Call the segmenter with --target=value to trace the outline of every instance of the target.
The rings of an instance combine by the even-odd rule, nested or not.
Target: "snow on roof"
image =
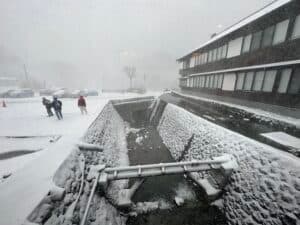
[[[201,45],[184,56],[178,59],[179,60],[189,55],[195,51],[200,49],[231,33],[250,23],[263,16],[286,4],[294,0],[276,0],[272,2],[265,6],[261,9],[251,14],[245,18],[241,20],[219,33],[208,41]]]

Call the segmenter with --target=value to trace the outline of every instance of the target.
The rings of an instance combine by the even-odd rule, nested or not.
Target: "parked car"
[[[49,96],[53,94],[54,92],[54,90],[52,89],[40,89],[39,94],[41,96]]]
[[[34,91],[30,89],[20,89],[16,90],[13,90],[8,93],[8,97],[15,98],[20,98],[33,97],[34,95]]]
[[[1,99],[2,98],[6,98],[10,97],[10,93],[14,91],[15,90],[4,90],[6,91],[1,91],[0,94]]]
[[[99,95],[98,91],[94,90],[88,90],[87,92],[87,96],[98,96]]]
[[[52,95],[57,97],[60,98],[68,98],[72,96],[70,91],[69,91],[66,89],[62,89],[60,90],[59,90],[53,93]]]
[[[75,98],[79,98],[77,97],[82,96],[86,97],[87,96],[87,92],[84,90],[75,90],[71,92],[70,97]]]

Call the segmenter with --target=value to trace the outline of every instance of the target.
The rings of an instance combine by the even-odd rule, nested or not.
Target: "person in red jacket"
[[[80,96],[78,100],[78,106],[81,112],[81,114],[87,114],[86,103],[86,102],[83,96]]]

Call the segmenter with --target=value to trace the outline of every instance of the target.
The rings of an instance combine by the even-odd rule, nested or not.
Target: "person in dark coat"
[[[81,114],[87,114],[86,103],[86,102],[83,96],[80,96],[78,100],[78,106],[81,112]]]
[[[62,112],[62,102],[60,100],[59,101],[55,95],[53,98],[52,104],[52,108],[53,106],[56,115],[59,120],[63,119]]]
[[[53,116],[53,113],[51,107],[52,109],[52,106],[51,101],[44,97],[42,99],[42,103],[45,107],[47,111],[49,117]]]

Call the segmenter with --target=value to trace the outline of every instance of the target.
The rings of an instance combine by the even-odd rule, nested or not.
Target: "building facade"
[[[180,64],[180,73],[179,85],[182,90],[189,90],[195,92],[202,92],[211,94],[228,96],[290,107],[295,107],[300,108],[300,1],[296,0],[277,0],[211,38],[210,40],[191,52],[177,60]]]

